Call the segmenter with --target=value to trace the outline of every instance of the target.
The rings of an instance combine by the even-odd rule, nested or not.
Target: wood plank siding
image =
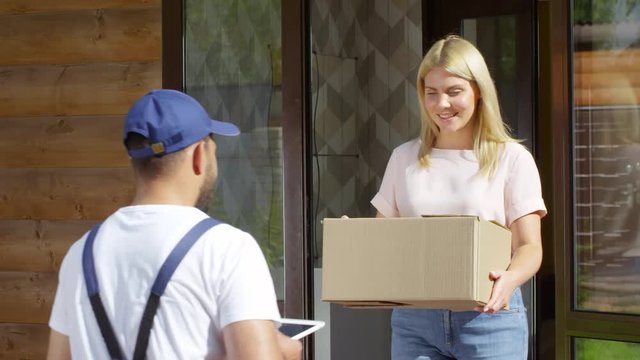
[[[46,347],[39,344],[46,344],[48,339],[49,329],[47,325],[41,324],[22,324],[0,323],[0,355],[3,360],[45,359],[46,355]]]
[[[134,100],[151,89],[161,87],[162,68],[161,49],[161,0],[9,0],[0,2],[0,359],[45,359],[49,329],[47,324],[57,284],[57,272],[68,247],[98,221],[130,201],[133,194],[132,174],[122,144],[122,127],[124,114]]]
[[[132,171],[127,168],[94,168],[40,168],[0,169],[0,218],[7,219],[42,219],[65,220],[75,219],[79,220],[98,219],[106,217],[115,209],[129,202],[132,197]]]
[[[86,230],[95,224],[96,220],[54,220],[3,220],[0,224],[0,272],[7,271],[36,272],[57,272],[67,250],[73,242],[84,234]]]
[[[118,9],[134,8],[133,9],[148,7],[158,8],[161,4],[161,0],[58,0],[54,1],[50,0],[4,0],[0,2],[0,15],[12,15],[19,14],[42,13],[68,12],[76,10]]]
[[[87,10],[57,13],[46,13],[10,16],[5,16],[0,26],[0,48],[13,50],[0,52],[0,64],[54,64],[114,61],[145,61],[151,59],[157,59],[160,55],[160,49],[157,45],[161,36],[160,20],[154,8],[144,8],[142,9],[109,9]],[[29,21],[24,21],[27,16]]]
[[[56,277],[56,273],[52,272],[41,273],[35,272],[14,272],[4,271],[0,273],[0,291],[3,295],[0,299],[0,308],[2,309],[3,321],[11,323],[43,324],[47,322],[55,293],[55,288],[57,284]]]
[[[128,165],[128,159],[125,152],[121,151],[122,147],[122,129],[124,118],[120,115],[100,115],[96,116],[69,116],[0,118],[0,147],[0,168],[43,167],[56,167],[60,168],[79,167],[93,167],[97,162],[103,166],[116,167],[124,167]]]
[[[137,62],[99,63],[71,65],[0,66],[0,117],[41,116],[123,114],[133,100],[150,88],[160,87],[161,64],[157,61],[143,63]]]

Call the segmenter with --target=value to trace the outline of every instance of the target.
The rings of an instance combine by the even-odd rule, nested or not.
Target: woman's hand
[[[533,276],[538,270],[540,266],[542,258],[542,251],[540,229],[540,216],[536,213],[531,213],[516,220],[511,224],[510,229],[512,233],[512,256],[511,263],[508,270],[502,271],[492,271],[489,275],[490,279],[494,281],[493,289],[490,299],[484,307],[476,307],[476,310],[488,313],[494,313],[504,308],[508,308],[509,302],[514,290]]]
[[[491,297],[485,306],[479,306],[474,309],[477,311],[488,313],[494,313],[502,309],[509,309],[509,302],[515,288],[519,285],[515,274],[509,271],[492,271],[489,275],[490,280],[494,281]]]

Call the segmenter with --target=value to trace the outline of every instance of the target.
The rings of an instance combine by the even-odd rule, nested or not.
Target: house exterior
[[[368,202],[377,191],[392,149],[417,135],[421,124],[415,87],[416,68],[425,50],[436,39],[455,32],[474,42],[483,52],[498,87],[502,110],[515,135],[532,151],[540,170],[549,215],[543,220],[544,262],[535,280],[522,286],[530,316],[530,359],[640,358],[640,279],[640,119],[639,104],[640,5],[630,0],[563,0],[457,1],[455,7],[445,0],[164,0],[11,0],[0,3],[0,359],[44,359],[49,317],[61,260],[69,246],[93,225],[130,200],[133,188],[121,137],[123,117],[132,101],[152,88],[182,89],[201,100],[213,117],[239,124],[243,134],[237,139],[220,139],[218,150],[221,172],[211,215],[250,231],[259,242],[270,265],[282,311],[286,316],[324,319],[329,325],[304,344],[307,359],[389,359],[389,310],[351,310],[319,301],[322,272],[322,218],[339,216],[368,217],[375,213]]]

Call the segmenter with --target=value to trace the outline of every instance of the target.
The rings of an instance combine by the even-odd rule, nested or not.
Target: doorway
[[[455,6],[444,0],[423,1],[413,0],[400,2],[359,0],[347,2],[335,0],[312,0],[309,5],[311,47],[308,64],[311,81],[310,158],[312,177],[311,201],[312,229],[310,249],[314,265],[314,317],[327,321],[326,330],[316,336],[316,359],[347,358],[388,359],[390,344],[389,310],[350,310],[339,306],[322,303],[320,299],[322,272],[322,218],[327,217],[371,217],[375,213],[369,202],[378,189],[391,151],[397,146],[417,136],[420,128],[420,119],[415,82],[418,67],[425,51],[435,40],[451,33],[457,33],[475,43],[484,54],[498,88],[503,116],[515,134],[535,154],[534,120],[536,115],[535,41],[536,37],[534,1],[484,2],[465,0]],[[522,287],[529,316],[530,334],[535,334],[535,283],[531,281]],[[534,339],[532,335],[530,357],[534,358]]]
[[[321,302],[322,258],[322,219],[326,217],[373,217],[375,213],[370,201],[377,192],[392,150],[399,145],[417,136],[420,128],[420,113],[417,104],[415,81],[417,68],[422,58],[422,35],[421,0],[396,1],[378,0],[311,0],[310,5],[310,59],[307,65],[310,73],[311,85],[308,90],[311,95],[311,141],[309,161],[312,174],[311,210],[312,216],[311,255],[314,266],[314,317],[326,321],[327,326],[315,336],[315,360],[354,359],[388,360],[390,352],[390,310],[356,310]]]
[[[424,1],[423,14],[423,47],[426,52],[433,42],[449,34],[457,34],[474,43],[483,55],[488,66],[497,89],[502,117],[510,128],[513,136],[520,140],[536,156],[535,122],[537,106],[536,99],[536,32],[536,2],[528,0],[478,2],[470,0],[464,0],[457,2],[455,7],[445,0]],[[536,317],[537,305],[534,300],[536,296],[535,278],[521,286],[529,323],[529,359],[536,359]]]

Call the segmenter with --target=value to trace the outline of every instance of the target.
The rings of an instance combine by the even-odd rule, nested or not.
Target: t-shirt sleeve
[[[520,147],[518,154],[512,158],[510,169],[505,188],[505,204],[506,224],[509,228],[513,222],[523,216],[533,213],[537,213],[543,218],[547,212],[542,195],[540,177],[536,164],[531,154],[524,147]]]
[[[68,276],[68,266],[67,259],[70,255],[72,249],[78,245],[74,244],[63,260],[58,275],[58,284],[49,321],[49,327],[54,330],[60,333],[68,336],[70,332],[69,325],[69,316],[68,312],[70,297],[69,291],[66,289]]]
[[[63,299],[65,291],[64,290],[61,281],[57,288],[55,297],[49,322],[49,327],[54,330],[67,336],[69,333],[67,326],[67,315],[66,310],[64,304],[65,300]]]
[[[226,254],[224,263],[218,297],[219,315],[219,323],[221,329],[234,322],[246,320],[272,320],[278,325],[280,318],[273,282],[266,261],[260,248],[257,243],[250,235],[244,233],[241,237],[234,239],[242,243]]]
[[[396,198],[396,191],[399,175],[399,158],[398,151],[394,150],[390,158],[385,171],[380,188],[378,192],[371,201],[371,203],[384,217],[398,217],[399,215]]]

